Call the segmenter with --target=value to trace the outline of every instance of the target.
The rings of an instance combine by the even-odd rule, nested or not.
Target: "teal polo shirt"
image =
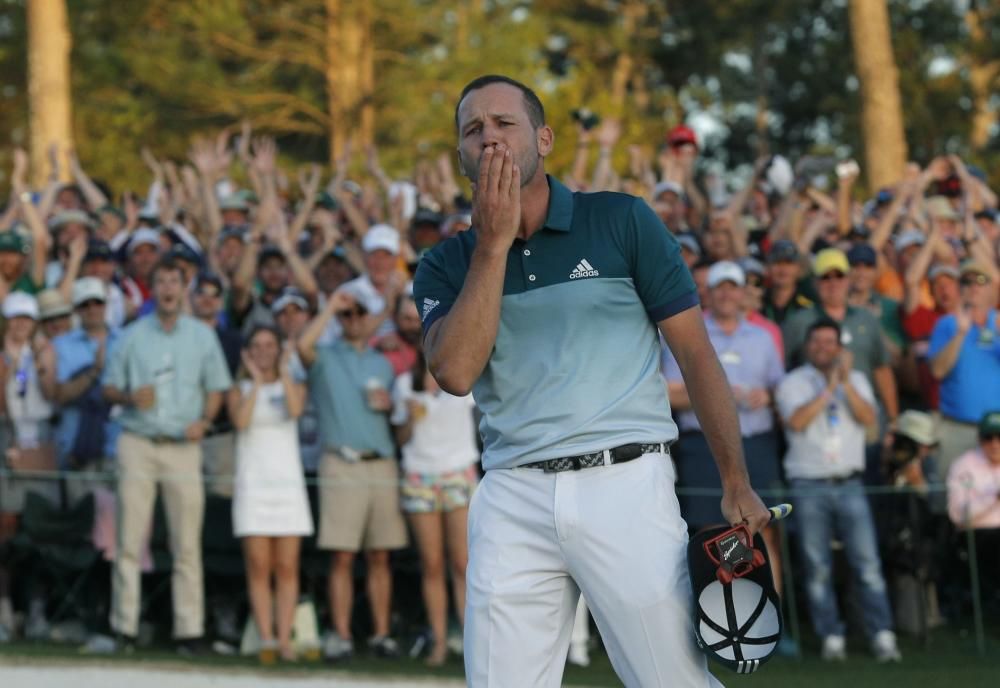
[[[134,391],[143,386],[154,386],[156,403],[150,409],[141,410],[133,406],[126,406],[118,420],[126,431],[149,437],[162,436],[182,438],[188,425],[201,418],[206,392],[222,392],[228,390],[232,382],[224,355],[215,330],[188,315],[180,315],[171,331],[164,330],[156,313],[141,317],[123,331],[123,340],[115,349],[104,372],[102,384],[124,391]]]
[[[698,304],[696,288],[674,238],[643,200],[623,193],[574,193],[549,176],[550,198],[544,226],[526,241],[516,239],[508,252],[498,335],[486,368],[472,390],[483,416],[480,426],[484,444],[483,464],[486,469],[507,468],[541,460],[597,451],[629,443],[672,441],[678,437],[659,370],[660,347],[656,323]],[[452,308],[462,288],[476,241],[476,232],[470,229],[440,244],[422,258],[414,279],[414,293],[425,331]]]
[[[367,385],[374,380],[386,390],[391,389],[394,375],[392,366],[382,354],[369,347],[361,351],[341,339],[329,345],[317,347],[315,360],[309,368],[308,381],[310,397],[314,404],[319,424],[320,441],[324,449],[334,451],[341,447],[349,447],[360,452],[374,451],[385,457],[395,456],[395,449],[387,413],[374,411],[369,407]]]

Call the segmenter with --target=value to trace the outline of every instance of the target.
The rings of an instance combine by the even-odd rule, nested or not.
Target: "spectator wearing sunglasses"
[[[941,317],[937,322],[931,335],[928,354],[932,374],[940,381],[941,443],[941,473],[946,474],[952,462],[960,455],[976,446],[978,424],[984,413],[996,407],[1000,390],[1000,325],[995,307],[996,299],[996,281],[990,269],[975,262],[966,262],[961,268],[959,281],[962,306],[954,313]]]
[[[358,552],[365,552],[367,584],[374,634],[368,641],[369,648],[380,657],[398,656],[398,644],[389,636],[392,586],[389,553],[407,545],[407,530],[400,510],[399,471],[389,419],[393,370],[388,360],[368,343],[381,319],[372,312],[386,305],[368,296],[369,291],[347,284],[331,296],[321,312],[304,330],[297,343],[300,361],[309,369],[309,391],[316,405],[323,453],[319,468],[320,486],[319,548],[332,551],[329,585],[333,630],[324,643],[324,656],[330,660],[343,660],[353,655],[354,646],[351,633],[354,587],[354,565]],[[332,317],[336,317],[344,331],[340,339],[329,345],[316,346]]]
[[[823,316],[831,317],[840,327],[841,344],[852,354],[854,369],[859,370],[876,392],[884,419],[892,432],[898,412],[898,402],[896,382],[890,363],[890,357],[883,340],[879,322],[867,307],[851,305],[848,298],[850,265],[847,255],[839,249],[822,249],[816,256],[813,266],[819,302],[811,308],[797,313],[786,320],[782,327],[789,370],[802,364],[807,330],[812,324]],[[880,451],[876,441],[880,434],[876,428],[869,431],[866,480],[877,483],[880,479],[879,461]]]

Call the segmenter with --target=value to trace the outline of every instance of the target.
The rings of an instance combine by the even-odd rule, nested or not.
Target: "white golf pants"
[[[692,598],[686,562],[687,532],[674,491],[675,473],[669,457],[656,452],[626,463],[555,473],[528,468],[489,470],[474,495],[469,513],[469,553],[465,633],[465,666],[468,685],[477,688],[550,688],[561,684],[578,595],[583,591],[618,677],[629,687],[719,688],[721,684],[708,673],[705,657],[696,648],[691,612]]]

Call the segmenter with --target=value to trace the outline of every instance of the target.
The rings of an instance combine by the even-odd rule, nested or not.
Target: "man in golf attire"
[[[530,89],[506,77],[484,76],[468,84],[456,108],[460,165],[474,187],[473,230],[444,241],[420,262],[413,289],[422,314],[427,360],[441,388],[454,394],[473,392],[482,413],[485,476],[470,505],[465,640],[466,677],[470,686],[560,686],[578,594],[585,594],[618,676],[628,686],[717,686],[694,642],[686,554],[687,534],[673,489],[675,474],[666,449],[678,437],[659,372],[659,329],[675,355],[723,478],[722,514],[732,523],[746,521],[754,533],[767,523],[768,512],[750,486],[742,455],[736,410],[726,379],[706,334],[693,283],[675,241],[644,202],[622,193],[575,194],[543,172],[543,159],[553,150],[553,131],[545,125],[542,105]]]

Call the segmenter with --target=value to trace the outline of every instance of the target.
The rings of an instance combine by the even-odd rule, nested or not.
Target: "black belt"
[[[342,460],[349,463],[356,463],[360,461],[367,461],[378,460],[384,458],[381,453],[374,451],[360,451],[347,447],[331,447],[327,449],[327,453],[333,453]]]
[[[145,439],[156,445],[178,444],[191,442],[187,438],[162,435],[158,435],[154,436],[146,436]]]
[[[827,483],[828,484],[841,484],[853,480],[862,478],[864,474],[863,471],[857,471],[841,476],[810,478],[805,478],[804,480]]]
[[[605,465],[605,452],[607,452],[611,464],[625,463],[650,453],[666,453],[668,445],[667,443],[638,443],[624,445],[607,450],[587,454],[543,460],[523,465],[521,468],[541,469],[548,473],[575,470]]]

